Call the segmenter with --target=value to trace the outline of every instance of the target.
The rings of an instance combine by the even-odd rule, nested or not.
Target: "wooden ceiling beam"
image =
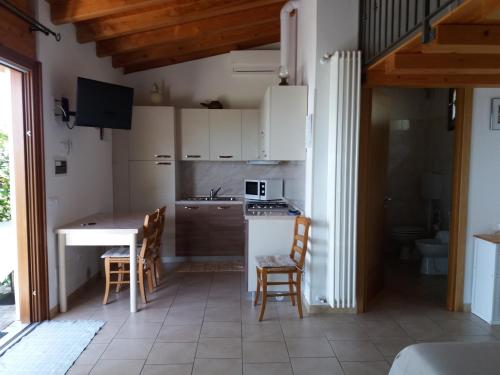
[[[53,23],[57,25],[67,23],[79,22],[101,17],[145,7],[157,5],[165,2],[165,0],[50,0],[51,8],[51,18]]]
[[[222,45],[218,47],[205,50],[201,50],[188,54],[174,57],[148,61],[133,65],[126,66],[124,69],[124,73],[126,74],[167,66],[189,61],[227,53],[234,50],[246,49],[253,48],[273,43],[279,41],[279,34],[254,40],[247,42],[235,44]]]
[[[500,55],[492,54],[482,54],[478,55],[472,54],[434,54],[412,53],[391,54],[386,60],[385,71],[387,74],[406,75],[452,75],[456,74],[475,75],[489,75],[500,74]]]
[[[186,23],[246,10],[251,11],[251,9],[262,6],[277,4],[283,5],[287,0],[206,0],[202,1],[196,0],[171,0],[158,7],[150,7],[146,9],[140,9],[120,14],[80,23],[77,24],[77,38],[80,43],[103,40],[174,25]]]
[[[161,28],[153,30],[97,42],[97,56],[102,57],[143,49],[149,46],[159,45],[199,37],[197,36],[212,34],[227,30],[266,23],[272,20],[279,19],[281,4],[276,4],[257,8],[251,11],[242,11],[189,23]]]
[[[276,37],[280,32],[280,24],[279,19],[265,24],[242,28],[211,35],[198,37],[192,40],[150,47],[146,49],[112,56],[113,67],[123,67],[129,65],[134,65],[153,60],[162,60],[160,59],[175,57],[213,48],[247,42],[247,41],[258,40],[268,37]]]
[[[379,87],[394,87],[417,88],[445,88],[488,87],[500,87],[500,75],[464,75],[466,74],[454,75],[445,74],[439,75],[414,75],[392,74],[387,74],[383,71],[377,70],[367,70],[364,75],[364,84],[368,87],[372,88]]]

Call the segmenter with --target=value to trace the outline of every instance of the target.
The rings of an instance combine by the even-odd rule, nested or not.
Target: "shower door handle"
[[[384,208],[387,208],[388,207],[390,202],[392,201],[392,197],[386,196],[384,198]]]

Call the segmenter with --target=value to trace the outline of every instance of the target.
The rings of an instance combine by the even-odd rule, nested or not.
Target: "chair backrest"
[[[294,234],[291,252],[290,253],[290,258],[296,263],[298,268],[301,270],[304,266],[308,245],[309,229],[312,221],[308,218],[303,216],[297,216],[295,220],[294,230]]]
[[[158,210],[154,213],[145,215],[143,227],[142,243],[139,255],[142,259],[149,257],[149,254],[155,250],[158,228],[159,217]]]

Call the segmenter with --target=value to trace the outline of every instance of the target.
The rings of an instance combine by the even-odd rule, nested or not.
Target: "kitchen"
[[[263,94],[258,109],[235,109],[182,108],[159,105],[134,106],[131,131],[113,130],[113,162],[114,208],[115,213],[148,211],[164,205],[168,208],[162,253],[163,263],[219,265],[236,264],[243,266],[247,274],[249,292],[255,291],[256,278],[254,258],[258,255],[288,254],[292,243],[294,217],[303,211],[305,176],[305,129],[307,105],[307,88],[303,86],[282,86],[270,85]]]

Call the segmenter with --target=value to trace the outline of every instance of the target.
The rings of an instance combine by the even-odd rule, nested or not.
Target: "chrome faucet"
[[[222,188],[222,186],[218,187],[218,188],[214,190],[213,188],[211,189],[210,190],[210,194],[209,192],[210,199],[213,199],[217,197],[217,195]]]

